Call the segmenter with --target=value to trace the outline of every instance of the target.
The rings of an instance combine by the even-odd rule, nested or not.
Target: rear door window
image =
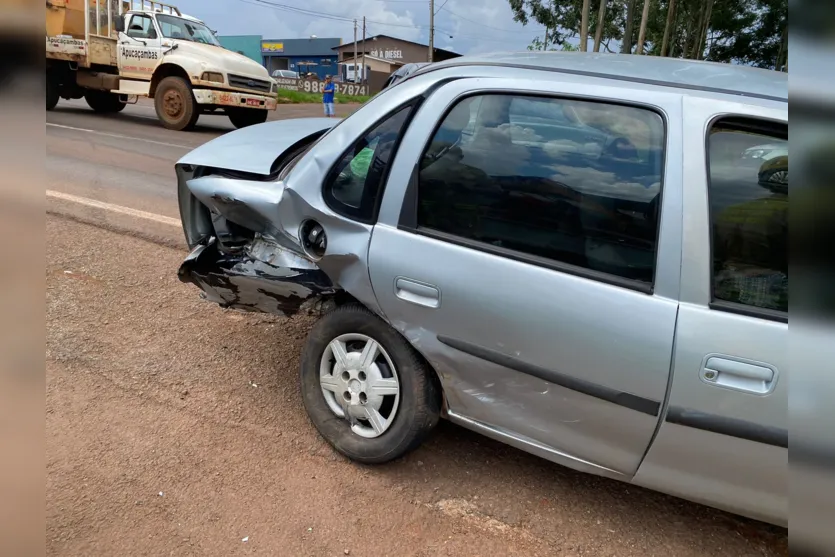
[[[789,152],[787,127],[752,120],[728,119],[714,124],[708,137],[709,159],[709,191],[712,244],[713,299],[720,302],[782,312],[788,311],[788,166]]]

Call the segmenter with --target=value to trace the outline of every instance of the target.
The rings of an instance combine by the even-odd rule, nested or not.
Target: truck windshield
[[[211,30],[203,24],[193,21],[174,16],[158,14],[157,19],[162,35],[167,38],[186,40],[206,44],[217,46],[221,46],[219,42]]]

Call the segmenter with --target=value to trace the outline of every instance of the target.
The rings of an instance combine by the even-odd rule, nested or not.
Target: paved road
[[[364,468],[340,458],[318,437],[304,415],[297,389],[298,357],[310,320],[302,317],[290,320],[225,311],[199,300],[196,290],[176,281],[175,271],[184,254],[171,165],[189,149],[231,129],[223,116],[203,117],[195,133],[162,130],[148,104],[129,107],[117,116],[99,117],[80,103],[63,102],[47,116],[46,188],[61,195],[48,198],[47,237],[47,549],[51,555],[230,555],[234,554],[394,556],[604,555],[720,556],[788,555],[786,531],[620,483],[577,473],[444,423],[425,446],[395,464]],[[70,195],[157,215],[151,218],[76,203]],[[318,115],[318,107],[280,107],[281,116]]]

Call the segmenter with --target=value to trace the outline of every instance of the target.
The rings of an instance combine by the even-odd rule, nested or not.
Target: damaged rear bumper
[[[231,254],[221,254],[213,237],[204,243],[196,245],[180,266],[178,276],[182,282],[197,285],[203,292],[205,298],[224,307],[255,312],[264,312],[287,316],[301,312],[310,313],[327,311],[335,303],[334,296],[338,291],[324,272],[317,268],[297,268],[277,266],[257,258],[247,251]]]

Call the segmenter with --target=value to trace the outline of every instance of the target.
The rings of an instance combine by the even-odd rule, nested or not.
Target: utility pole
[[[548,28],[546,25],[544,39],[542,46],[542,50],[544,51],[547,50],[548,36]]]
[[[357,49],[357,21],[355,18],[353,21],[354,30],[353,28],[354,34],[354,55],[353,60],[354,74],[354,78],[353,82],[356,83],[358,74],[358,65],[357,60],[358,56]]]
[[[434,17],[435,13],[434,4],[434,0],[430,0],[430,14],[429,45],[428,62],[432,63],[434,56]]]
[[[366,29],[366,18],[367,17],[363,16],[362,41],[362,83],[367,83],[366,67],[365,60],[365,55],[366,51],[365,47]]]

